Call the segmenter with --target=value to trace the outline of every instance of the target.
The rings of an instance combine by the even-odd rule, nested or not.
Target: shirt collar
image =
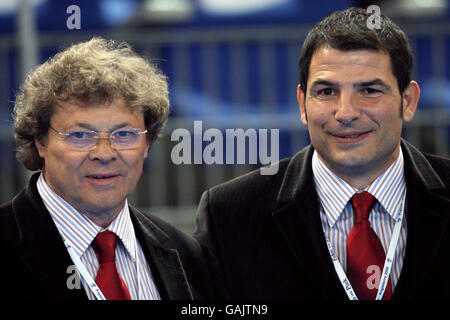
[[[137,245],[133,225],[131,221],[128,204],[126,198],[123,209],[107,228],[103,228],[95,223],[87,217],[79,212],[71,205],[52,190],[45,180],[42,172],[37,182],[37,189],[45,205],[57,227],[60,233],[69,243],[73,247],[76,254],[80,257],[84,254],[98,233],[102,231],[109,230],[115,233],[119,238],[134,261],[136,260],[137,252]]]
[[[332,228],[343,212],[350,199],[358,190],[350,185],[339,177],[327,167],[318,156],[317,151],[314,151],[312,162],[313,175],[316,189],[319,197],[319,200],[327,218],[330,227]],[[404,167],[402,150],[400,149],[399,156],[389,168],[385,171],[364,190],[369,192],[376,198],[378,202],[391,217],[395,219],[403,196],[406,190],[406,186],[404,178]]]

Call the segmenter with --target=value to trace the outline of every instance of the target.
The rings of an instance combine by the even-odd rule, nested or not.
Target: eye
[[[330,88],[325,88],[323,89],[322,89],[317,92],[319,96],[320,95],[325,96],[330,96],[334,94],[335,93],[334,89]]]
[[[121,130],[113,133],[114,137],[119,138],[125,138],[135,136],[135,132],[127,130]]]
[[[381,90],[374,88],[368,87],[363,89],[362,88],[361,94],[362,92],[362,95],[370,97],[376,97],[380,96],[383,92]]]
[[[93,143],[93,140],[94,142],[96,138],[96,134],[95,132],[83,131],[72,131],[67,134],[66,140],[70,146],[77,148],[82,148]]]
[[[331,87],[322,87],[312,91],[313,93],[312,95],[320,99],[324,99],[326,100],[333,99],[338,93],[338,92],[335,88]]]
[[[69,133],[68,138],[74,140],[80,140],[89,139],[93,137],[93,135],[91,132],[79,131],[74,131]]]
[[[115,143],[124,144],[134,143],[137,139],[138,138],[138,134],[135,132],[131,130],[117,130],[119,131],[115,131],[112,135],[112,138]]]

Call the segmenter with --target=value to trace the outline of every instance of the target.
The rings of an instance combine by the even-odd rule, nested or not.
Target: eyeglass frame
[[[71,148],[72,150],[81,151],[91,151],[95,149],[100,139],[109,140],[110,142],[111,148],[117,151],[124,150],[133,149],[136,147],[127,147],[123,149],[119,148],[119,149],[116,148],[117,144],[113,142],[112,137],[115,132],[120,130],[121,129],[117,129],[112,131],[98,131],[86,129],[83,131],[72,131],[75,132],[86,132],[95,133],[95,140],[96,142],[91,147],[83,148],[77,148],[73,147]],[[69,132],[61,131],[56,130],[56,129],[49,125],[50,130],[51,129],[61,137],[65,139],[70,135],[70,133]],[[139,128],[132,128],[139,136],[144,135],[148,133],[148,130],[146,129],[142,131],[135,131],[138,130],[142,130]],[[109,133],[109,137],[108,138],[99,136],[99,133],[103,133]]]

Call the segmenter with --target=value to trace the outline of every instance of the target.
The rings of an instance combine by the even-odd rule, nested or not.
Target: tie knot
[[[350,201],[351,201],[353,208],[355,216],[355,223],[360,222],[363,220],[368,220],[369,214],[374,205],[376,201],[375,197],[373,197],[370,193],[365,191],[365,192],[358,193],[353,196]]]
[[[115,262],[115,247],[117,238],[116,234],[111,231],[105,231],[97,234],[93,242],[93,247],[98,257],[100,265],[109,262]]]

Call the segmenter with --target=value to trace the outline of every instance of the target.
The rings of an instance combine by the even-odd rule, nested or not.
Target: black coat
[[[319,213],[319,201],[314,185],[311,161],[314,149],[309,145],[293,157],[280,161],[278,173],[271,176],[263,175],[257,170],[206,191],[203,195],[198,210],[195,236],[209,255],[216,285],[222,297],[234,299],[348,299],[334,269],[325,241]],[[404,157],[404,168],[407,191],[406,207],[407,229],[407,242],[403,267],[393,295],[393,299],[438,298],[450,299],[450,227],[448,223],[450,212],[450,160],[422,153],[402,139],[401,145]]]
[[[73,273],[67,273],[67,268],[73,263],[58,231],[37,190],[36,184],[39,174],[34,174],[31,179],[26,189],[21,192],[10,202],[0,207],[0,252],[2,256],[0,266],[0,273],[2,277],[2,283],[0,293],[0,299],[16,298],[35,299],[88,299],[82,285],[79,289],[69,289],[66,283]],[[179,300],[205,299],[210,298],[212,293],[208,276],[206,264],[199,245],[194,239],[154,216],[142,213],[130,206],[130,214],[137,238],[143,250],[150,267],[154,281],[162,299]]]

